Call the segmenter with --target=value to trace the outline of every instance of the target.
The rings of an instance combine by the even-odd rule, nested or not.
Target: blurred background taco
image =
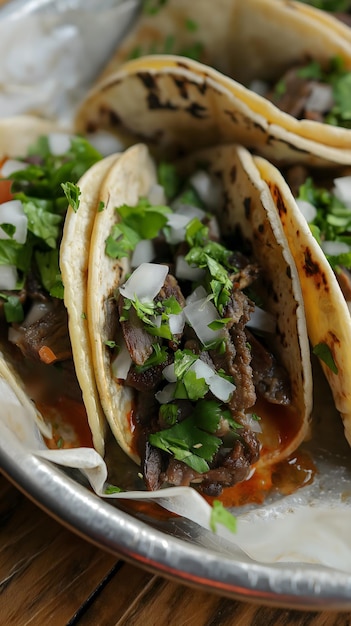
[[[339,162],[344,157],[350,162],[350,134],[351,116],[350,112],[351,84],[350,78],[351,58],[351,40],[349,27],[330,14],[302,3],[277,0],[249,0],[245,2],[222,0],[216,4],[216,10],[205,0],[191,4],[182,0],[170,0],[163,2],[156,1],[144,3],[142,12],[134,28],[106,67],[101,80],[114,74],[125,61],[145,55],[180,55],[213,67],[220,73],[214,78],[236,98],[251,109],[253,115],[259,115],[267,121],[269,129],[264,129],[259,142],[250,143],[250,135],[245,143],[248,147],[259,148],[266,157],[275,157],[267,144],[282,136],[288,143],[300,145],[301,152],[305,149],[326,159],[333,158],[330,148],[340,150]],[[191,71],[206,74],[204,68],[191,66]],[[230,84],[221,74],[233,79]],[[103,89],[108,89],[108,82],[103,83]],[[310,146],[304,144],[306,140],[312,142]],[[239,135],[236,141],[243,141]],[[319,147],[312,146],[315,141]]]

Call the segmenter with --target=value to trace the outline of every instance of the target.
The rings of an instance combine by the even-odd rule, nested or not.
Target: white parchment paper
[[[216,535],[233,544],[233,554],[238,549],[254,560],[265,563],[288,562],[321,564],[351,574],[351,544],[350,537],[351,517],[351,471],[348,456],[348,448],[344,441],[340,421],[334,410],[331,398],[323,392],[323,414],[318,404],[315,410],[317,414],[315,428],[319,433],[310,444],[310,450],[319,469],[313,484],[299,490],[290,496],[280,497],[276,495],[263,505],[233,511],[237,518],[237,531],[234,535],[221,525],[217,525]],[[211,508],[198,492],[191,488],[181,487],[172,487],[155,492],[131,491],[106,495],[108,470],[104,460],[95,450],[88,448],[48,450],[41,434],[42,424],[37,420],[35,411],[23,406],[14,390],[4,378],[0,378],[1,411],[0,416],[0,446],[9,451],[16,440],[30,453],[60,466],[78,469],[85,475],[95,493],[103,498],[149,500],[154,501],[166,509],[198,524],[209,531],[210,525]]]

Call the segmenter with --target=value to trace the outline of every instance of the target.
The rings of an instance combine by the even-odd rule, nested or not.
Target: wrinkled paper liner
[[[320,564],[344,572],[351,573],[351,545],[350,538],[351,516],[351,469],[348,460],[348,447],[344,440],[340,422],[330,398],[320,402],[323,412],[329,418],[323,420],[317,406],[314,411],[318,415],[315,429],[318,433],[318,443],[313,438],[310,447],[319,471],[312,485],[299,489],[295,494],[268,502],[263,505],[235,511],[238,531],[234,534],[218,523],[215,535],[233,545],[233,555],[241,550],[250,558],[262,563],[292,562]],[[142,500],[152,501],[166,509],[196,523],[205,529],[210,530],[211,507],[196,490],[186,487],[172,487],[154,492],[134,491],[106,494],[108,471],[105,461],[94,449],[84,448],[53,450],[47,448],[44,442],[34,415],[22,406],[17,396],[5,380],[0,378],[0,393],[1,401],[0,430],[1,444],[7,450],[12,450],[14,439],[33,455],[64,467],[78,469],[88,480],[95,493],[104,498]],[[323,440],[329,444],[323,449]]]

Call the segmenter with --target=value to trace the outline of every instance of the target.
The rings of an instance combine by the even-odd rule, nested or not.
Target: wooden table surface
[[[305,626],[351,626],[351,613],[302,611],[264,607],[237,601],[181,585],[127,563],[85,541],[62,526],[40,509],[0,474],[0,626],[166,626],[280,626],[284,625]]]

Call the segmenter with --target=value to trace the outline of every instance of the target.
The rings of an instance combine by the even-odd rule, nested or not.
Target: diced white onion
[[[183,310],[187,321],[193,328],[196,334],[202,343],[205,344],[215,341],[221,338],[222,334],[222,330],[211,330],[208,325],[219,318],[219,315],[217,310],[213,303],[206,298],[203,299],[196,301],[186,305]]]
[[[9,176],[15,172],[23,170],[27,168],[28,164],[22,161],[17,160],[13,159],[7,159],[4,163],[1,168],[1,176],[5,178],[9,177]]]
[[[108,156],[112,154],[120,152],[124,150],[122,143],[113,135],[106,131],[101,130],[87,135],[87,139],[92,146],[104,156]]]
[[[249,321],[247,322],[247,326],[254,329],[269,333],[275,333],[276,327],[276,321],[274,315],[269,312],[265,311],[256,305],[252,314]]]
[[[18,276],[16,267],[12,265],[0,265],[0,290],[13,290],[16,288],[17,280]]]
[[[321,246],[325,254],[333,256],[333,255],[337,255],[350,252],[350,247],[344,242],[339,241],[335,241],[325,240],[327,241],[322,241]]]
[[[202,170],[201,170],[191,175],[190,182],[205,205],[207,209],[213,209],[221,203],[223,190],[222,191],[222,186],[219,180],[213,176]]]
[[[242,418],[242,422],[243,426],[247,426],[251,431],[256,433],[260,433],[262,432],[262,428],[259,420],[258,420],[253,417],[251,413],[247,414],[244,414],[246,415]]]
[[[176,383],[168,383],[162,390],[158,391],[155,395],[155,397],[160,404],[166,404],[172,401],[174,397],[174,393],[176,388]]]
[[[315,218],[317,214],[317,210],[315,206],[311,203],[307,201],[299,199],[297,200],[296,200],[298,207],[308,223],[312,222]]]
[[[14,240],[21,244],[25,243],[27,235],[27,230],[28,220],[26,215],[25,215],[22,202],[18,200],[12,200],[1,204],[0,205],[0,224],[10,224],[15,226]],[[9,237],[0,227],[0,239],[9,239]]]
[[[185,238],[187,224],[189,223],[191,218],[187,216],[176,213],[171,213],[167,215],[167,225],[166,236],[168,243],[174,245],[183,242]]]
[[[334,103],[333,93],[331,85],[327,84],[315,83],[312,88],[311,92],[306,102],[305,107],[306,109],[311,110],[322,113],[329,111],[333,107]]]
[[[186,303],[189,304],[203,299],[208,296],[207,295],[206,289],[201,285],[199,285],[186,299]]]
[[[138,242],[133,252],[131,260],[131,264],[132,268],[136,268],[143,263],[150,263],[155,257],[155,251],[154,246],[152,240],[146,239],[147,240],[142,240]]]
[[[173,383],[177,381],[177,377],[175,373],[175,368],[174,363],[172,363],[168,365],[161,371],[163,376],[168,382]]]
[[[169,325],[172,335],[174,335],[182,333],[184,328],[185,322],[185,316],[182,310],[179,314],[170,314],[169,317]]]
[[[122,342],[122,345],[116,357],[111,364],[114,377],[117,379],[125,380],[128,374],[132,361],[130,354],[124,342]]]
[[[346,176],[334,179],[334,184],[335,186],[333,191],[335,196],[343,203],[346,207],[351,209],[351,174],[350,176]]]
[[[151,205],[155,206],[158,205],[166,205],[166,198],[164,189],[161,185],[157,184],[155,184],[151,186],[151,187],[148,194],[148,199]]]
[[[189,265],[183,256],[179,255],[176,260],[175,274],[178,279],[185,279],[191,281],[201,281],[205,274],[205,270],[201,268],[196,267]]]
[[[137,268],[136,268],[124,285],[120,287],[120,291],[121,295],[130,300],[134,300],[136,296],[141,302],[151,302],[159,292],[163,285],[169,270],[168,266],[164,265],[148,263],[143,263]]]
[[[217,374],[209,365],[200,359],[197,359],[191,366],[189,369],[195,372],[197,378],[204,378],[205,382],[209,385],[209,388],[213,395],[224,402],[228,402],[235,388],[234,384]]]
[[[28,327],[36,322],[40,319],[48,312],[52,309],[52,304],[48,302],[35,302],[31,307],[29,311],[24,320],[24,325]]]
[[[8,334],[8,338],[9,342],[15,344],[13,345],[17,345],[20,343],[23,336],[23,331],[21,331],[17,329],[12,326],[9,326]]]
[[[55,156],[59,156],[64,154],[70,149],[72,136],[68,134],[64,133],[50,133],[47,138],[48,138],[48,144],[50,152]]]

